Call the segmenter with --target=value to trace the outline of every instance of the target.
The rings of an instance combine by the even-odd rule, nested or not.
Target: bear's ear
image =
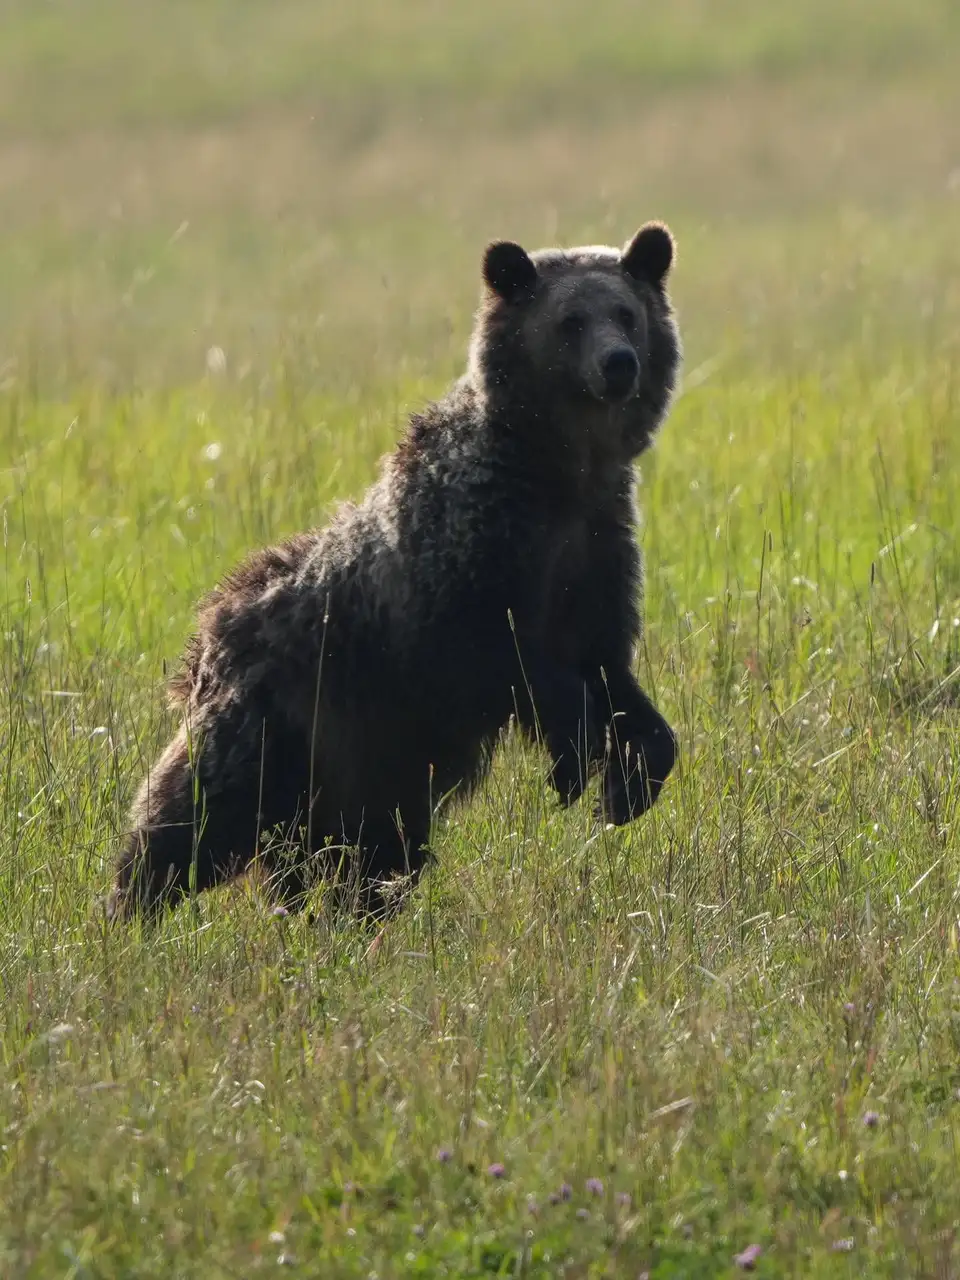
[[[509,302],[516,302],[533,295],[538,277],[537,269],[531,258],[519,244],[507,241],[499,241],[489,245],[485,253],[483,263],[483,277],[489,288],[500,297]]]
[[[625,247],[621,259],[624,270],[634,278],[657,286],[661,285],[673,264],[675,253],[675,243],[671,233],[665,223],[649,222],[642,227]]]

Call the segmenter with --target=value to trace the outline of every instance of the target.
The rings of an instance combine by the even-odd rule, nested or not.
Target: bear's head
[[[499,241],[488,246],[482,263],[485,290],[471,345],[471,378],[491,414],[518,421],[530,417],[544,423],[573,415],[603,431],[629,458],[641,453],[665,415],[674,391],[681,345],[665,284],[676,252],[671,232],[661,223],[648,223],[620,250],[599,246],[527,252],[515,242]]]

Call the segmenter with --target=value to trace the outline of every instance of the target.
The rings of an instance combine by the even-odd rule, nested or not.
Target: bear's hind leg
[[[212,816],[205,809],[203,795],[195,795],[195,774],[191,765],[186,732],[181,730],[151,769],[133,805],[131,828],[123,843],[117,864],[114,883],[106,905],[109,919],[126,918],[140,914],[156,919],[166,903],[175,901],[194,888],[201,892],[229,876],[229,866],[217,859],[214,844],[204,831]]]
[[[133,807],[131,829],[122,848],[107,909],[110,918],[141,914],[156,917],[167,903],[174,903],[192,890],[205,891],[246,871],[257,853],[261,829],[279,824],[291,825],[296,810],[289,743],[282,737],[269,739],[262,733],[250,731],[249,723],[231,723],[226,717],[212,722],[196,745],[197,754],[192,759],[186,731],[182,728],[149,773]],[[295,898],[302,892],[297,860],[291,860],[287,897]]]

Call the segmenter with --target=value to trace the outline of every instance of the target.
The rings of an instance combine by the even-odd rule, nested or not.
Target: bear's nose
[[[637,357],[633,349],[627,346],[621,346],[611,351],[604,359],[602,369],[606,397],[613,400],[627,399],[635,390],[639,372],[639,365]]]

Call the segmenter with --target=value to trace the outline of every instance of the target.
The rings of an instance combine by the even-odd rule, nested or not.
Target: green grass
[[[955,497],[960,464],[960,242],[957,237],[960,36],[950,3],[642,5],[371,5],[112,3],[6,5],[0,52],[0,491],[4,571],[0,615],[0,1274],[13,1277],[416,1276],[710,1277],[736,1273],[735,1254],[758,1243],[757,1275],[949,1276],[960,1268],[960,850],[960,536]],[[371,957],[368,934],[341,920],[276,920],[252,883],[220,891],[171,915],[156,934],[105,930],[98,909],[132,792],[169,730],[160,683],[187,636],[196,599],[241,556],[265,541],[324,520],[338,500],[361,493],[413,409],[461,369],[486,239],[619,241],[651,216],[668,217],[681,244],[675,287],[687,349],[685,391],[640,477],[648,576],[642,675],[681,734],[682,764],[651,815],[624,832],[595,831],[587,809],[557,810],[538,754],[508,740],[482,793],[436,831],[437,864]],[[226,351],[225,372],[206,369],[212,344]]]
[[[755,0],[676,0],[672,5],[612,0],[587,12],[574,0],[529,0],[522,6],[477,7],[458,0],[444,6],[429,0],[373,0],[359,7],[291,0],[272,6],[253,0],[167,0],[162,5],[136,0],[86,0],[82,23],[69,0],[7,0],[10,28],[0,53],[5,127],[60,132],[82,125],[140,127],[159,118],[187,123],[227,119],[270,104],[301,102],[317,109],[345,108],[363,128],[385,110],[449,108],[450,101],[487,101],[524,115],[575,98],[588,103],[641,82],[649,90],[745,75],[767,78],[815,67],[861,76],[948,69],[955,61],[960,20],[952,0],[920,0],[909,7],[898,0],[809,0],[794,6],[762,6]]]

